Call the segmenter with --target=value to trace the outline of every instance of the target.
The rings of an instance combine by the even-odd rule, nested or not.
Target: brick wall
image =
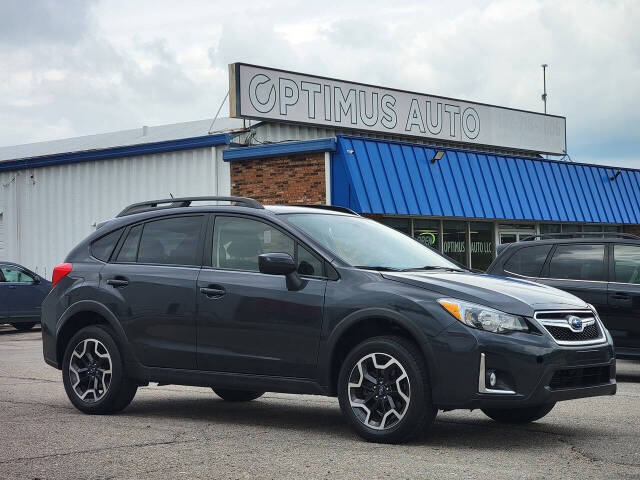
[[[230,164],[231,174],[231,195],[251,197],[265,204],[325,204],[326,191],[325,186],[325,166],[324,153],[315,153],[311,154],[285,156],[234,162]]]

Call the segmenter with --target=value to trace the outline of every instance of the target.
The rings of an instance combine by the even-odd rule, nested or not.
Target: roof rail
[[[326,205],[304,204],[290,204],[289,206],[300,207],[313,208],[350,214],[359,216],[358,213],[346,207],[330,205]]]
[[[602,238],[611,238],[634,239],[640,240],[640,236],[626,233],[616,232],[566,232],[564,233],[553,233],[532,235],[522,239],[521,241],[531,241],[537,239],[572,238],[587,238],[591,237]]]
[[[115,218],[153,210],[186,207],[190,206],[192,202],[211,201],[225,201],[249,208],[264,209],[264,205],[253,199],[244,197],[222,196],[205,196],[201,197],[193,197],[175,198],[155,200],[137,203],[130,205],[121,211]]]

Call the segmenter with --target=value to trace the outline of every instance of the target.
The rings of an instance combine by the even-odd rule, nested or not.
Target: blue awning
[[[544,221],[640,224],[640,170],[625,169],[567,162],[516,157],[348,136],[337,136],[337,150],[333,156],[331,174],[333,204],[347,207],[361,213]],[[431,161],[440,149],[445,155],[439,160]]]

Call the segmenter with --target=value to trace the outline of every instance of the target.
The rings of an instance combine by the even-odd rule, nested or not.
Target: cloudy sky
[[[640,1],[493,1],[451,2],[349,1],[230,1],[30,0],[1,0],[0,11],[0,146],[213,117],[228,89],[227,63],[238,61],[541,112],[542,63],[548,63],[549,113],[567,116],[568,151],[574,161],[640,167]]]

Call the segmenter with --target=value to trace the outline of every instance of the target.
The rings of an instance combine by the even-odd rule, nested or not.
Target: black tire
[[[36,324],[36,322],[31,322],[29,323],[19,323],[11,324],[14,328],[20,331],[27,331],[32,329]]]
[[[531,407],[520,408],[500,409],[496,408],[482,409],[483,413],[495,421],[505,423],[526,423],[533,422],[542,418],[548,414],[555,407],[555,401],[554,403],[544,404]]]
[[[138,387],[137,383],[127,378],[121,353],[114,339],[114,335],[108,327],[100,325],[92,325],[82,329],[73,336],[66,347],[62,367],[62,373],[65,390],[70,401],[78,410],[88,414],[105,414],[116,413],[127,407],[135,396]],[[86,340],[97,340],[102,344],[110,358],[111,375],[109,383],[101,397],[92,401],[82,399],[72,385],[80,377],[70,372],[70,363],[74,350]]]
[[[432,423],[437,413],[437,409],[433,407],[429,377],[425,360],[418,347],[412,342],[402,337],[386,336],[371,338],[359,344],[348,354],[341,367],[338,380],[338,396],[341,409],[344,415],[357,434],[367,441],[381,443],[402,443],[423,433]],[[392,356],[406,373],[409,387],[404,386],[405,394],[409,391],[409,400],[400,419],[396,416],[394,424],[386,428],[386,422],[382,418],[376,428],[364,423],[362,409],[351,407],[351,394],[349,390],[349,381],[359,377],[365,378],[356,369],[359,362],[369,355],[374,353],[382,354],[382,360]],[[382,395],[380,405],[390,405],[387,395]],[[396,391],[400,389],[397,382],[389,381],[388,384],[397,387]],[[374,392],[378,386],[368,390]],[[397,397],[393,409],[397,407]]]
[[[214,393],[224,400],[232,402],[242,402],[251,401],[256,399],[262,396],[266,392],[256,391],[235,390],[227,389],[220,389],[212,387]]]

